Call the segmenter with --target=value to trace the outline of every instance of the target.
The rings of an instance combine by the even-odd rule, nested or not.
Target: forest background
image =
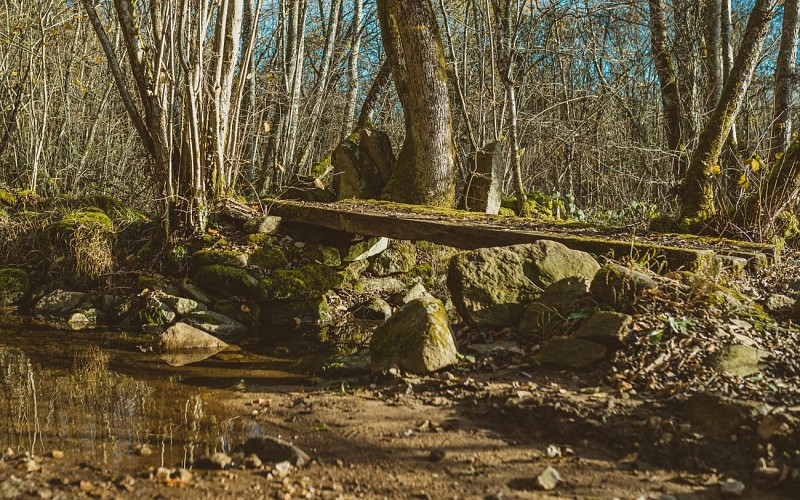
[[[782,230],[788,223],[780,217],[796,198],[792,119],[795,113],[798,0],[703,0],[434,0],[428,3],[436,19],[445,59],[452,121],[457,199],[462,200],[478,153],[497,140],[507,149],[504,193],[524,192],[557,217],[589,218],[616,223],[641,223],[661,214],[677,215],[687,228],[716,215],[755,238]],[[136,206],[158,210],[159,201],[175,198],[202,205],[234,193],[254,198],[283,192],[299,180],[316,189],[330,186],[329,154],[361,124],[388,131],[397,152],[405,134],[402,108],[388,68],[376,3],[368,0],[132,1],[6,0],[0,10],[0,185],[45,196],[108,193]],[[182,150],[191,159],[178,171],[168,166]],[[708,143],[719,147],[711,160],[698,154]],[[754,206],[774,205],[765,215],[751,216]],[[715,117],[729,120],[710,133]],[[131,107],[141,114],[141,124],[131,119]],[[690,174],[695,159],[701,176]],[[142,126],[156,145],[143,139]],[[189,225],[204,227],[202,216]],[[706,198],[697,203],[692,188]]]

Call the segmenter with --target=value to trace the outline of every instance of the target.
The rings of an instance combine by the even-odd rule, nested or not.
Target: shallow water
[[[58,449],[92,464],[128,471],[153,466],[186,466],[200,456],[217,451],[231,452],[233,446],[253,436],[278,433],[260,427],[254,419],[242,417],[244,411],[225,408],[220,402],[229,399],[237,393],[255,391],[285,391],[307,383],[308,358],[322,353],[312,351],[313,342],[304,342],[295,335],[295,342],[278,341],[254,343],[243,348],[233,347],[202,361],[184,366],[171,366],[159,355],[150,350],[146,336],[114,331],[64,332],[40,327],[23,318],[0,316],[0,446],[42,454]],[[143,456],[138,451],[145,444],[153,453]]]

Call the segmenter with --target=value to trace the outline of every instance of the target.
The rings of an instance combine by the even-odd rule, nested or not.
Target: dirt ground
[[[256,469],[242,469],[243,456],[232,452],[233,463],[225,470],[194,470],[181,476],[179,470],[110,470],[70,456],[31,457],[9,451],[0,464],[0,497],[78,498],[584,498],[719,498],[726,480],[742,480],[746,486],[741,498],[793,498],[791,488],[778,488],[745,476],[746,472],[713,466],[731,462],[714,454],[722,448],[706,445],[676,447],[669,443],[660,450],[658,429],[670,420],[671,407],[654,407],[642,398],[631,398],[600,387],[589,387],[574,376],[534,376],[512,369],[493,374],[447,372],[431,377],[390,377],[331,387],[251,388],[241,392],[227,391],[219,402],[233,418],[253,420],[264,433],[292,442],[313,457],[309,466],[284,470],[268,462]],[[536,480],[548,466],[554,468],[561,479],[553,489],[545,490]],[[736,446],[728,446],[727,453],[736,453]]]

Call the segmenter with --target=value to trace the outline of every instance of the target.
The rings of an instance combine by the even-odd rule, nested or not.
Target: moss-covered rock
[[[197,251],[193,254],[190,260],[190,264],[192,268],[198,268],[209,265],[219,265],[243,268],[248,265],[248,257],[247,253],[230,250],[219,250],[206,249]]]
[[[219,295],[237,296],[246,297],[258,300],[262,295],[258,280],[250,274],[247,270],[237,267],[222,265],[206,265],[197,269],[192,279],[206,291]]]
[[[214,303],[213,310],[243,324],[249,328],[254,329],[260,326],[261,318],[261,309],[257,302],[249,300],[223,299]]]
[[[643,291],[657,288],[658,286],[654,273],[625,266],[610,261],[598,271],[592,282],[590,290],[594,299],[603,304],[607,304],[616,307],[620,307],[628,303],[633,303]]]
[[[305,258],[312,262],[330,267],[337,267],[341,265],[342,261],[339,250],[335,247],[323,245],[319,243],[315,243],[308,247],[308,248],[305,252]]]
[[[8,190],[0,188],[0,207],[15,207],[17,203],[17,198],[13,193]]]
[[[89,208],[96,208],[102,211],[112,219],[127,222],[134,222],[148,219],[145,215],[121,202],[120,200],[112,196],[104,194],[88,195],[81,200],[81,204]]]
[[[244,240],[245,244],[251,247],[262,247],[271,246],[275,244],[276,238],[270,235],[262,233],[251,233],[246,236]]]
[[[283,300],[273,301],[263,305],[261,309],[261,319],[263,324],[269,324],[283,326],[295,326],[304,324],[309,325],[323,325],[331,322],[332,318],[332,312],[325,296],[300,300]]]
[[[613,348],[621,346],[626,342],[631,332],[631,326],[633,322],[633,318],[629,315],[610,311],[597,311],[582,324],[573,337],[600,343]]]
[[[571,277],[582,277],[591,281],[600,266],[589,253],[569,249],[560,243],[550,241],[540,241],[535,243],[496,248],[484,248],[462,253],[452,258],[448,272],[448,286],[458,311],[466,320],[480,324],[499,326],[517,326],[526,305],[533,301],[547,287],[560,280]]]
[[[178,295],[179,291],[177,287],[170,282],[168,278],[158,275],[141,275],[137,277],[135,286],[137,291],[140,292],[146,290],[162,292],[171,295]]]
[[[412,243],[397,241],[390,245],[387,249],[371,259],[370,267],[368,269],[373,275],[384,276],[401,273],[408,273],[413,269],[417,261],[417,255],[416,248]]]
[[[272,271],[286,268],[289,264],[288,260],[283,252],[280,248],[272,247],[262,247],[255,250],[249,257],[249,264],[259,268],[264,271]]]
[[[29,289],[29,279],[27,273],[21,269],[13,268],[0,269],[0,307],[10,306],[16,304],[25,297]]]
[[[68,235],[73,234],[78,228],[90,228],[102,231],[109,232],[113,231],[113,222],[105,213],[98,209],[87,209],[85,210],[73,211],[66,214],[58,221],[54,224],[54,229],[63,235]]]
[[[442,302],[432,297],[424,297],[412,301],[403,307],[381,326],[377,328],[370,341],[371,366],[373,371],[380,371],[396,366],[406,371],[420,374],[432,372],[458,363],[458,355],[445,308]]]
[[[587,296],[589,291],[589,282],[583,277],[570,277],[559,281],[546,288],[543,294],[534,302],[526,307],[519,324],[519,329],[522,334],[539,335],[547,332],[557,320],[564,316]]]
[[[289,270],[285,269],[274,271],[270,277],[261,281],[260,286],[268,299],[281,300],[289,299],[293,300],[314,298],[323,296],[327,291],[338,288],[344,283],[341,275],[328,267],[317,264],[309,264],[296,269]]]

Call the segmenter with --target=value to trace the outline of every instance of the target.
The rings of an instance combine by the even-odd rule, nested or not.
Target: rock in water
[[[444,304],[434,297],[423,297],[412,301],[403,307],[381,326],[377,328],[370,342],[371,368],[376,372],[396,366],[411,373],[427,373],[458,363],[457,352]]]
[[[160,335],[158,344],[161,351],[173,351],[193,349],[197,349],[212,350],[227,347],[227,343],[199,329],[185,323],[179,322],[169,328]]]
[[[479,249],[459,254],[451,259],[448,274],[448,284],[455,305],[466,320],[480,324],[496,326],[517,326],[526,306],[542,293],[544,289],[563,279],[571,277],[582,277],[590,281],[601,267],[589,253],[569,249],[557,242],[543,240],[535,243],[505,247]]]

